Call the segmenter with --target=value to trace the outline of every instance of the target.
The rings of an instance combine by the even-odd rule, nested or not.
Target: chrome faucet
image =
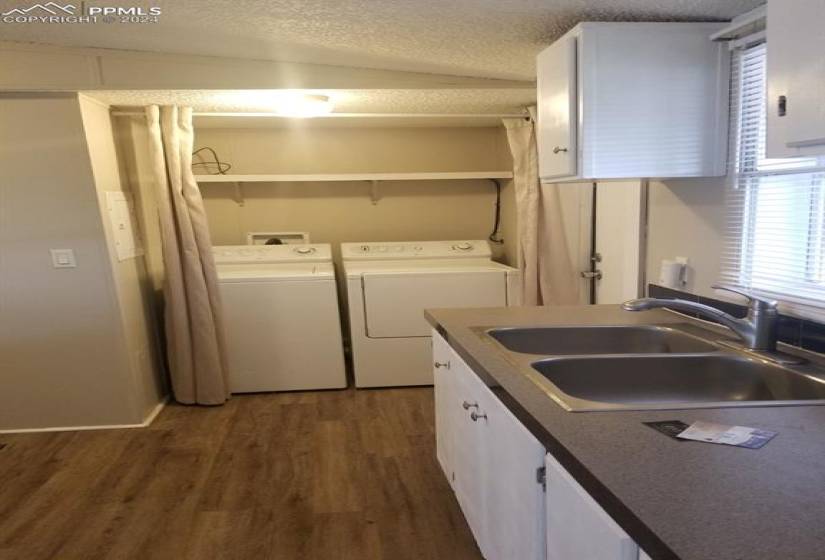
[[[681,311],[698,313],[709,317],[723,324],[735,332],[743,341],[746,349],[761,352],[775,352],[776,348],[779,317],[776,301],[760,298],[750,292],[730,286],[715,284],[711,288],[729,291],[743,296],[748,299],[748,312],[745,318],[740,319],[711,306],[679,299],[642,298],[628,301],[622,304],[623,309],[630,311],[641,311],[659,308],[668,308]]]

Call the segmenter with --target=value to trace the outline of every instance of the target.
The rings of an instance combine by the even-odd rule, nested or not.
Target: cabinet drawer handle
[[[569,149],[558,146],[557,146],[552,149],[554,154],[558,154],[562,152],[568,152],[568,150]]]
[[[443,368],[450,369],[450,361],[442,362],[444,363],[439,362],[435,361],[437,362],[434,362],[434,367],[437,369]]]
[[[474,411],[470,413],[470,418],[475,422],[477,422],[479,418],[487,419],[487,417],[486,413],[478,413]]]
[[[467,401],[463,401],[462,406],[464,410],[467,410],[471,408],[476,408],[477,410],[480,406],[476,403],[471,403]]]

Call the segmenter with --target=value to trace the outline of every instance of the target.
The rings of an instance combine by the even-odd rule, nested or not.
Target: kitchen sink
[[[579,326],[512,328],[500,328],[488,330],[487,334],[510,351],[528,354],[541,355],[655,354],[674,354],[706,353],[717,351],[718,347],[697,337],[679,331],[669,327],[653,325]]]
[[[532,363],[532,369],[542,376],[537,381],[557,402],[570,411],[633,409],[702,408],[706,407],[811,404],[825,400],[825,380],[744,355],[720,353],[716,354],[688,356],[626,356],[598,357],[582,356],[543,359]]]

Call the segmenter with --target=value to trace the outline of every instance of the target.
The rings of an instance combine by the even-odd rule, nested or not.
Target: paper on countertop
[[[678,438],[757,449],[762,447],[775,436],[777,432],[741,426],[734,426],[701,421],[697,421],[677,436]]]

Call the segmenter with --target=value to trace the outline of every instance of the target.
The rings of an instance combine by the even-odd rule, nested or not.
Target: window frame
[[[825,297],[819,302],[809,297],[797,297],[793,295],[794,284],[825,296],[825,174],[825,157],[810,157],[770,159],[759,153],[754,154],[754,143],[759,147],[763,142],[765,134],[767,102],[765,85],[760,115],[755,118],[753,107],[744,107],[746,94],[741,83],[735,83],[736,78],[745,79],[740,66],[747,61],[737,57],[745,56],[750,49],[763,48],[761,56],[766,57],[768,47],[764,32],[738,41],[732,47],[731,82],[729,132],[729,165],[726,207],[729,230],[725,237],[721,275],[726,281],[744,285],[756,293],[779,300],[783,311],[797,316],[814,318],[818,320],[825,318]],[[765,178],[791,176],[799,174],[813,174],[809,201],[805,203],[809,208],[805,238],[798,246],[804,246],[804,267],[801,278],[789,281],[785,292],[754,284],[754,269],[758,255],[754,248],[758,242],[756,238],[760,194],[768,193]],[[753,125],[744,123],[759,118],[756,141],[752,135],[746,142],[742,134],[754,132]],[[779,167],[796,159],[798,165],[788,168]],[[730,232],[737,224],[742,228],[735,233]],[[731,224],[732,216],[736,216],[738,222]],[[735,245],[735,251],[731,250],[728,244]],[[789,196],[787,200],[792,201],[794,197]]]

